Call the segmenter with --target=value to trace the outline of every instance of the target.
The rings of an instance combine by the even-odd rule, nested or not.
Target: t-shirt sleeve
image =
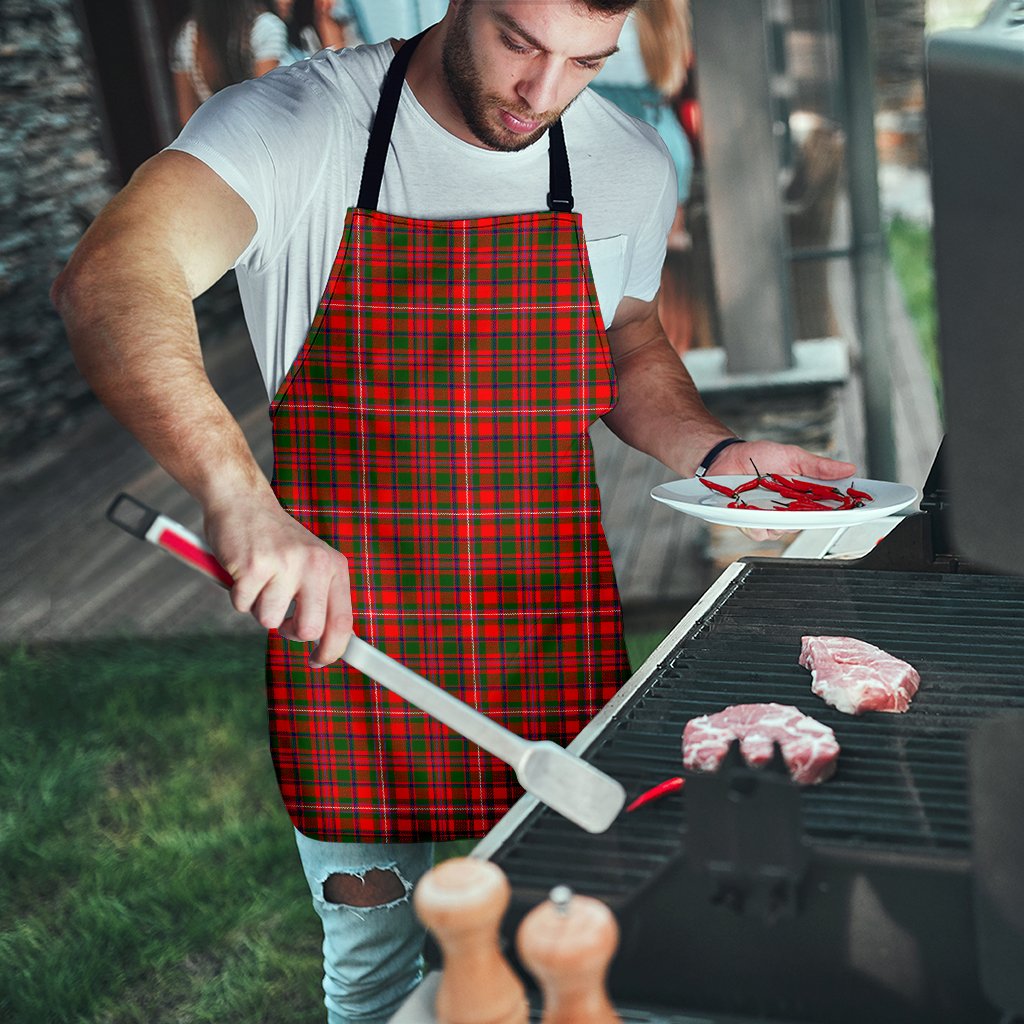
[[[655,297],[661,285],[661,273],[666,253],[668,235],[675,217],[678,203],[678,190],[675,166],[665,145],[657,134],[650,130],[657,149],[650,178],[652,199],[647,216],[642,221],[637,232],[624,294],[647,302]]]
[[[259,15],[254,21],[250,37],[250,45],[254,61],[276,60],[280,62],[286,62],[288,49],[287,27],[283,21],[272,13],[266,12]]]
[[[257,221],[255,235],[236,263],[257,272],[280,253],[325,172],[328,156],[337,142],[336,133],[347,129],[345,112],[341,105],[331,105],[309,73],[308,61],[220,91],[198,109],[168,149],[189,153],[207,165],[249,205]],[[331,109],[331,116],[324,116],[325,109]]]

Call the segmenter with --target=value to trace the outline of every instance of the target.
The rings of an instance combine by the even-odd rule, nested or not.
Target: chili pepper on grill
[[[640,795],[627,806],[626,811],[628,813],[649,802],[659,799],[668,794],[679,790],[684,786],[685,780],[680,777],[674,777],[661,782]]]

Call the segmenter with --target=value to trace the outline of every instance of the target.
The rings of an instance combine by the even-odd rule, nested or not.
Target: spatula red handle
[[[180,560],[197,569],[227,589],[233,586],[234,580],[202,539],[175,521],[151,508],[132,496],[122,493],[116,498],[107,511],[107,519],[133,535],[154,544]]]

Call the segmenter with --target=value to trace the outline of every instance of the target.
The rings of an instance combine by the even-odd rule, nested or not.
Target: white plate
[[[853,509],[819,511],[757,510],[728,508],[729,498],[708,488],[696,477],[660,484],[650,492],[653,498],[675,509],[711,523],[746,528],[781,530],[794,530],[814,528],[836,528],[858,524],[893,514],[916,502],[920,495],[914,487],[900,483],[852,478],[817,482],[846,489],[851,486],[872,495],[873,500]],[[744,500],[761,505],[787,500],[774,492],[759,488],[742,494]],[[708,476],[711,481],[733,488],[750,479],[750,475]]]

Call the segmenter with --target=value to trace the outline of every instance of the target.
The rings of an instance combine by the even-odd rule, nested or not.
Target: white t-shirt
[[[246,320],[269,395],[273,396],[302,347],[321,298],[341,240],[346,211],[356,204],[367,142],[384,74],[394,53],[389,42],[323,54],[221,91],[196,112],[171,147],[203,160],[251,207],[257,222],[256,234],[235,265]],[[667,235],[676,210],[675,172],[670,157],[655,131],[586,89],[563,115],[575,207],[580,212],[603,318],[609,325],[623,294],[650,301],[658,291]],[[444,220],[545,210],[549,184],[548,135],[522,151],[509,153],[484,149],[455,138],[429,116],[406,82],[398,111],[378,209],[399,216]]]

